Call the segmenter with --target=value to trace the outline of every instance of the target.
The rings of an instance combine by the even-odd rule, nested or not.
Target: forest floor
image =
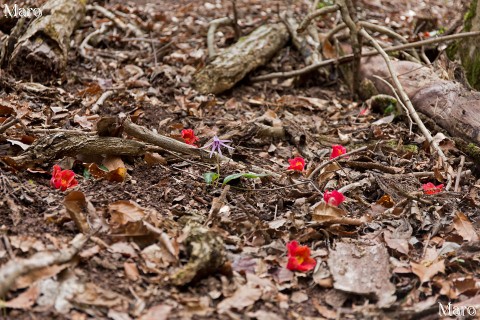
[[[87,11],[86,18],[73,35],[65,78],[40,88],[30,83],[11,80],[14,76],[1,70],[0,121],[14,114],[23,122],[0,135],[0,157],[18,156],[33,141],[59,129],[93,132],[99,119],[129,115],[139,125],[182,142],[181,129],[193,129],[202,147],[215,136],[232,140],[233,153],[224,152],[230,159],[277,173],[280,177],[242,178],[231,181],[226,191],[221,179],[240,171],[231,162],[218,166],[190,157],[164,151],[140,157],[69,157],[19,170],[0,163],[0,276],[9,261],[20,261],[40,252],[50,255],[54,250],[69,248],[72,240],[81,232],[72,218],[84,206],[89,225],[100,225],[75,258],[37,270],[23,270],[6,292],[0,318],[11,319],[349,319],[438,319],[439,302],[446,307],[450,301],[458,306],[479,305],[479,203],[480,185],[478,166],[466,156],[456,191],[455,184],[462,154],[448,138],[437,136],[453,170],[446,175],[437,156],[431,152],[415,125],[411,133],[403,116],[393,117],[372,109],[360,100],[352,100],[348,87],[332,65],[328,84],[315,73],[296,79],[251,83],[247,79],[221,95],[200,96],[189,84],[195,71],[207,62],[206,35],[209,21],[232,14],[231,1],[109,1],[100,4],[143,29],[148,36],[139,40],[111,25],[95,39],[90,59],[81,56],[78,50],[83,38],[110,21],[94,10]],[[391,27],[411,41],[448,26],[466,10],[464,2],[439,0],[409,1],[358,0],[362,18]],[[237,0],[240,27],[244,36],[262,24],[279,21],[277,10],[291,9],[300,19],[308,12],[308,1]],[[287,243],[294,240],[309,247],[317,265],[314,270],[303,272],[287,270]],[[303,68],[301,57],[289,44],[254,75]],[[76,173],[77,186],[64,192],[50,186],[52,167],[57,164]],[[342,145],[349,151],[367,149],[326,165],[313,182],[306,181],[310,172],[330,159],[332,145]],[[121,183],[93,170],[93,162],[111,169],[124,166],[127,174]],[[322,192],[343,189],[346,200],[338,207],[324,205]],[[258,123],[284,129],[285,135],[279,138],[257,135],[253,129]],[[224,26],[217,34],[217,44],[220,49],[234,43],[234,29]],[[177,271],[204,259],[210,260],[195,270],[194,279],[182,279]],[[288,171],[288,160],[300,156],[306,160],[305,172]],[[429,196],[422,193],[422,184],[445,184],[442,192]],[[329,32],[336,20],[334,15],[317,21],[320,32]],[[100,105],[98,113],[91,112],[95,103],[107,89],[114,93]],[[205,172],[219,172],[220,178],[211,184],[204,181]],[[428,28],[415,24],[427,16]],[[389,38],[376,35],[387,44]]]

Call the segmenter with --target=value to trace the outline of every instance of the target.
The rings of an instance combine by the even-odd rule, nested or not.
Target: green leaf
[[[83,173],[84,178],[88,180],[89,179],[91,178],[91,174],[89,170],[86,168],[84,168]]]
[[[248,173],[237,173],[228,176],[224,178],[223,182],[223,186],[224,185],[231,181],[239,178],[242,177],[250,179],[258,178],[268,176],[268,174],[264,174]]]
[[[203,177],[206,183],[210,185],[211,184],[215,181],[220,177],[218,173],[212,172],[205,172],[207,173],[203,173]]]

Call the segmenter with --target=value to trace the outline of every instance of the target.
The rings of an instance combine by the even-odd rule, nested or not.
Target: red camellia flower
[[[332,150],[331,154],[330,159],[333,159],[341,155],[346,153],[346,148],[341,145],[332,145]]]
[[[183,140],[184,138],[185,143],[191,145],[196,146],[195,144],[199,139],[196,135],[195,137],[194,131],[191,129],[183,129],[181,133]]]
[[[427,183],[422,185],[422,186],[424,193],[428,195],[432,195],[441,192],[443,189],[444,185],[442,184],[436,186],[432,183],[431,182]]]
[[[297,241],[292,241],[288,243],[287,242],[288,258],[287,268],[292,271],[300,271],[305,272],[313,269],[316,264],[316,260],[311,257],[310,249],[306,246],[300,246]]]
[[[337,206],[341,204],[345,199],[345,196],[340,192],[336,190],[330,191],[332,192],[326,191],[324,194],[324,201],[328,204],[333,206]]]
[[[287,169],[288,170],[300,171],[300,172],[304,170],[305,164],[305,160],[301,157],[296,157],[293,159],[289,159],[288,161],[290,165]]]
[[[50,185],[55,188],[64,191],[68,188],[74,187],[74,186],[78,185],[78,181],[75,178],[75,173],[71,170],[62,170],[60,166],[56,165],[54,165],[52,175],[52,177],[50,181]]]

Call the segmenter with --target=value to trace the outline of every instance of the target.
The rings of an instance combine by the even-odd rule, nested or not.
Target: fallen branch
[[[246,165],[236,162],[225,156],[216,154],[217,158],[218,159],[210,158],[209,153],[207,150],[195,147],[165,136],[157,134],[143,127],[133,123],[129,117],[123,122],[124,132],[133,137],[160,147],[167,150],[183,154],[191,155],[200,157],[203,160],[212,163],[218,163],[217,160],[223,163],[227,163],[234,166],[240,170],[248,170]],[[276,178],[280,178],[281,175],[266,169],[261,168],[257,166],[251,166],[251,169],[257,173],[264,173]]]
[[[68,133],[57,133],[45,136],[36,141],[22,154],[18,156],[9,158],[5,157],[5,162],[14,167],[19,168],[39,164],[48,163],[58,158],[66,156],[75,156],[79,154],[98,155],[120,155],[137,156],[142,155],[150,149],[143,143],[136,141],[113,137],[102,137]]]
[[[219,54],[208,64],[193,75],[192,84],[195,89],[202,94],[206,94],[210,93],[217,94],[221,93],[233,87],[239,81],[244,78],[247,73],[263,65],[285,45],[289,36],[286,26],[282,23],[265,25],[258,28],[248,35],[239,39],[239,41]]]
[[[333,64],[337,64],[349,62],[354,58],[353,54],[349,54],[338,58],[325,60],[313,65],[308,66],[303,68],[287,72],[278,72],[249,78],[253,82],[264,81],[279,78],[288,78],[303,75],[321,67],[324,67]],[[425,45],[439,43],[457,39],[480,36],[480,31],[474,31],[472,32],[468,32],[423,40],[406,44],[388,47],[383,49],[386,52],[390,52],[399,51],[422,46]],[[369,51],[362,53],[362,57],[374,56],[380,53],[376,51]]]
[[[84,246],[88,239],[86,235],[79,234],[73,239],[69,248],[60,250],[56,252],[39,252],[27,259],[14,259],[3,265],[0,271],[0,296],[4,297],[11,287],[17,278],[30,272],[35,270],[57,264],[62,264],[71,260],[80,250]]]

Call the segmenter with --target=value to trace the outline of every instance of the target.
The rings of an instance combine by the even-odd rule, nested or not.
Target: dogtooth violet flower
[[[292,271],[300,271],[305,272],[314,269],[316,264],[316,260],[311,257],[310,249],[306,246],[300,246],[297,241],[292,241],[286,244],[288,252],[288,259],[287,268]]]
[[[330,159],[333,159],[341,155],[346,153],[346,148],[341,145],[332,145],[332,150],[331,154]]]
[[[305,164],[305,160],[301,157],[296,157],[292,159],[289,159],[288,161],[290,165],[287,169],[287,170],[300,171],[300,172],[304,170]]]
[[[436,186],[432,183],[430,182],[425,184],[424,185],[423,183],[422,188],[425,194],[430,195],[432,195],[441,192],[443,189],[444,185],[442,184]]]
[[[195,144],[199,139],[196,135],[195,137],[194,131],[191,129],[183,129],[181,132],[182,137],[185,143],[191,145],[196,146]]]
[[[324,201],[328,204],[333,206],[337,206],[341,204],[345,199],[345,196],[340,192],[336,190],[332,190],[334,191],[326,191],[324,194]]]
[[[204,149],[211,148],[210,157],[210,159],[216,150],[222,157],[221,148],[224,147],[225,147],[229,149],[234,149],[234,148],[226,144],[232,142],[231,140],[222,140],[220,139],[216,136],[214,136],[213,139],[214,140],[201,148]]]
[[[50,181],[50,185],[55,188],[64,191],[68,188],[74,187],[74,186],[78,185],[78,181],[75,178],[75,173],[71,170],[62,170],[60,166],[58,165],[54,165],[53,168],[52,177]]]

